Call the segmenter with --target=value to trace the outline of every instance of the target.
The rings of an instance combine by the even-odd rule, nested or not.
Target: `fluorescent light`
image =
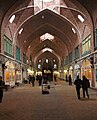
[[[80,15],[78,15],[78,19],[82,22],[84,22],[84,18]]]
[[[42,3],[42,1],[45,2],[52,2],[54,0],[40,0]]]
[[[73,33],[75,34],[76,32],[74,28],[72,28]]]
[[[23,30],[23,28],[21,28],[19,32],[19,34],[21,34]]]
[[[15,18],[15,15],[12,15],[12,16],[9,21],[10,23],[14,23],[13,22]]]

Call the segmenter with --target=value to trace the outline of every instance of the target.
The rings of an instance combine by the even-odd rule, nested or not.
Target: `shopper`
[[[69,85],[72,85],[72,79],[70,74],[68,79],[69,81]]]
[[[68,77],[66,73],[66,82],[68,82]]]
[[[79,75],[78,75],[74,82],[75,86],[76,86],[76,90],[78,99],[80,99],[80,89],[82,85],[82,82],[80,78],[79,79]]]
[[[42,84],[42,76],[40,74],[38,78],[39,86],[43,85]]]
[[[88,87],[89,89],[90,85],[90,84],[88,79],[84,76],[83,75],[82,84],[83,94],[83,98],[85,98],[85,93],[89,99]]]

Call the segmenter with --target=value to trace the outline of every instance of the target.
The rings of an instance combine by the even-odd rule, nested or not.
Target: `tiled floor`
[[[33,87],[30,85],[29,84],[20,86],[13,89],[11,89],[6,92],[4,92],[4,96],[3,103],[0,104],[0,120],[97,120],[97,91],[92,90],[90,89],[89,91],[90,95],[90,99],[84,99],[78,100],[76,96],[75,86],[74,85],[70,86],[64,81],[60,81],[62,82],[57,82],[57,85],[54,85],[54,83],[51,83],[51,89],[49,90],[50,94],[44,95],[42,95],[41,88],[42,87],[37,86]]]

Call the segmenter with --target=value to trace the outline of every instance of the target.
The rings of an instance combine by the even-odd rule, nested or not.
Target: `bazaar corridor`
[[[21,86],[19,86],[4,92],[4,97],[3,101],[0,105],[0,120],[96,120],[97,118],[97,93],[95,90],[91,89],[89,89],[90,98],[88,100],[87,98],[85,99],[78,100],[76,96],[75,87],[73,84],[72,86],[68,85],[68,82],[64,81],[58,81],[56,84],[56,85],[52,82],[50,83],[51,87],[50,91],[49,89],[49,94],[45,94],[43,95],[41,91],[41,86],[40,88],[36,82],[35,87],[33,87],[29,84],[25,84]]]
[[[97,120],[97,0],[0,0],[0,120]],[[86,92],[88,98],[83,99],[85,98],[84,92]],[[81,97],[80,94],[80,87],[82,87],[81,92]],[[42,94],[46,92],[50,94]],[[47,90],[42,91],[42,88]],[[89,95],[88,92],[88,87],[89,89]],[[50,86],[47,84],[50,83]]]

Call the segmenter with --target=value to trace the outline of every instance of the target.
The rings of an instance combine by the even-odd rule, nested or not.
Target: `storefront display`
[[[14,65],[11,61],[7,61],[5,65],[6,66],[5,73],[5,84],[13,85],[15,82],[14,83],[15,71]]]
[[[87,78],[91,80],[91,65],[89,61],[88,60],[84,60],[82,65],[81,72],[82,70],[81,75],[81,76],[85,75]]]
[[[15,74],[16,74],[15,78],[15,82],[22,83],[22,75],[21,64],[20,63],[16,63],[15,70]]]
[[[80,75],[80,66],[77,64],[75,64],[74,69],[74,81],[76,79],[77,75]]]

